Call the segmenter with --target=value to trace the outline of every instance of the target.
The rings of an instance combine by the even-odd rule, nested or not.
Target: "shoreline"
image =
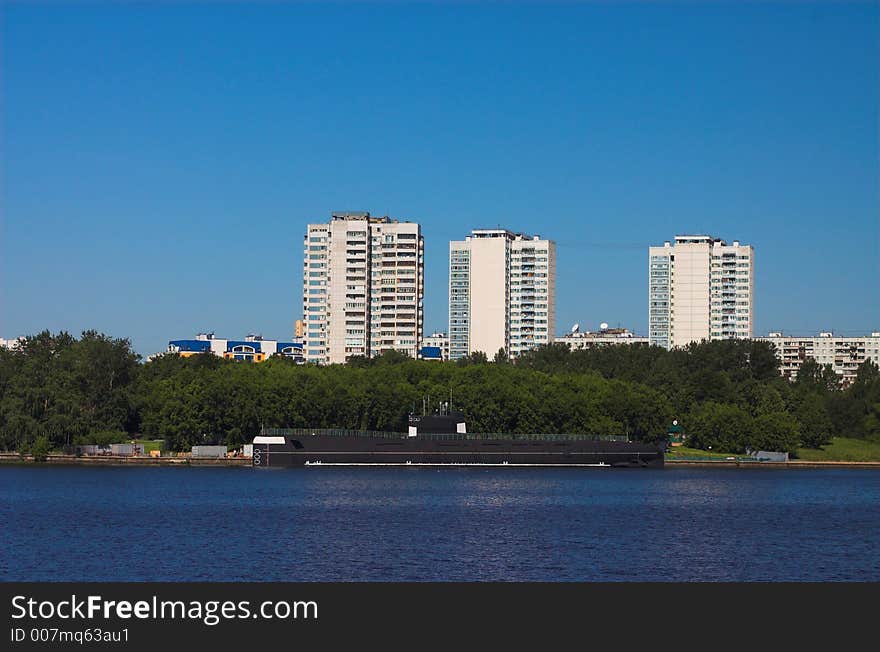
[[[46,460],[40,465],[97,466],[150,466],[183,467],[210,466],[217,467],[251,467],[253,461],[248,457],[218,459],[183,457],[111,456],[81,456],[57,454],[49,454]],[[880,461],[825,461],[791,460],[787,462],[746,462],[734,460],[667,460],[663,461],[665,467],[680,468],[725,468],[756,469],[818,469],[823,468],[880,469]],[[35,465],[32,455],[21,456],[17,453],[0,453],[0,464]]]
[[[177,457],[121,456],[108,455],[94,456],[81,456],[58,454],[49,454],[44,462],[38,463],[42,465],[106,466],[208,466],[251,467],[252,459],[248,457],[216,459],[210,458]],[[32,455],[21,456],[17,453],[0,453],[0,464],[35,464]]]
[[[875,469],[880,470],[880,461],[827,461],[793,460],[786,462],[747,462],[732,460],[720,460],[716,461],[704,460],[665,460],[663,466],[683,468],[692,467],[696,468],[703,467],[721,467],[755,469],[771,468],[778,469],[840,468],[865,469]]]

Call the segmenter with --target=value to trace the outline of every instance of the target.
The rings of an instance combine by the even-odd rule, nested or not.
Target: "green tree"
[[[30,450],[34,463],[41,463],[45,462],[51,449],[51,445],[48,438],[45,436],[39,436],[33,443]]]
[[[449,364],[413,360],[393,350],[373,359],[355,357],[346,365],[299,365],[280,357],[256,365],[226,360],[208,353],[184,358],[170,353],[142,363],[127,341],[88,330],[79,337],[44,331],[26,339],[20,350],[0,350],[0,449],[27,450],[42,436],[52,448],[89,439],[128,439],[135,433],[165,440],[170,450],[185,450],[195,443],[239,444],[250,440],[263,427],[324,427],[404,431],[409,411],[419,409],[423,397],[430,397],[433,408],[453,394],[455,407],[467,415],[469,430],[486,432],[611,434],[646,440],[662,438],[672,415],[680,416],[691,445],[737,451],[747,446],[788,447],[795,438],[816,447],[832,436],[880,437],[880,374],[874,365],[863,365],[853,386],[842,390],[833,371],[806,360],[796,383],[780,379],[772,346],[752,341],[705,342],[669,351],[655,346],[621,345],[574,351],[558,343],[524,353],[509,364],[489,364],[481,351]]]
[[[820,365],[812,358],[807,358],[800,365],[795,382],[799,386],[804,386],[816,389],[822,391],[832,391],[840,388],[840,380],[830,364]]]
[[[481,351],[477,351],[458,359],[456,363],[460,366],[483,364],[488,363],[488,359],[485,353]]]
[[[810,392],[801,398],[796,407],[795,411],[801,443],[806,448],[819,448],[824,445],[830,443],[833,425],[827,409],[826,400],[824,396],[818,393]]]
[[[748,445],[751,449],[759,450],[789,452],[794,453],[800,444],[800,434],[797,420],[788,413],[779,412],[760,415],[754,419],[753,430],[748,439]]]
[[[746,410],[737,406],[708,402],[695,409],[682,423],[688,438],[688,444],[693,447],[727,452],[744,453],[754,427],[752,418]]]

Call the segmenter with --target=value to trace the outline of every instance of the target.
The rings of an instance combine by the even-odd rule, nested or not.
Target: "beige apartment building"
[[[754,247],[735,241],[730,245],[720,239],[702,235],[679,235],[672,243],[668,241],[662,246],[649,247],[649,337],[651,344],[668,348],[678,347],[702,340],[714,340],[752,337],[754,326]]]
[[[424,243],[419,224],[385,217],[375,218],[367,212],[341,212],[332,214],[329,223],[309,224],[304,242],[303,290],[304,357],[307,361],[321,363],[343,363],[353,356],[376,356],[391,348],[417,358],[423,329]]]
[[[765,337],[756,339],[774,344],[776,357],[780,361],[780,374],[791,380],[795,380],[801,365],[806,359],[814,359],[820,366],[830,365],[845,386],[855,380],[858,367],[866,361],[870,360],[880,365],[880,332],[873,332],[868,336],[839,336],[830,331],[821,333],[817,336],[797,336],[785,335],[780,332],[771,332]]]
[[[476,229],[464,240],[450,242],[449,315],[449,356],[454,360],[479,351],[491,358],[501,349],[512,357],[553,340],[555,328],[555,290],[556,260],[555,243],[550,240],[500,229]]]

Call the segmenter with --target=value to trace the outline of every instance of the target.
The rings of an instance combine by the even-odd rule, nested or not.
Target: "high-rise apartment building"
[[[675,236],[674,244],[668,241],[662,246],[649,247],[649,337],[651,344],[669,348],[681,346],[704,339],[713,340],[753,337],[754,324],[754,247],[735,241],[730,246],[724,241],[710,236],[694,235]]]
[[[419,224],[371,216],[368,212],[350,213],[332,213],[330,223],[309,224],[304,243],[303,291],[304,355],[307,361],[322,363],[342,363],[352,356],[375,356],[391,348],[417,358],[423,329],[424,243]]]
[[[539,345],[551,343],[555,336],[555,281],[556,265],[555,242],[535,236],[511,232],[504,229],[475,229],[464,241],[450,241],[449,314],[450,359],[457,359],[479,350],[491,358],[502,348],[511,358]]]

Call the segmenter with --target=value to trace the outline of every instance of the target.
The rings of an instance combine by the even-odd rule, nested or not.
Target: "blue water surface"
[[[723,581],[880,580],[880,472],[869,470],[796,470],[672,469],[657,470],[478,468],[331,468],[311,469],[56,467],[0,466],[0,578],[5,580],[94,581],[425,581],[429,580],[606,581]]]

